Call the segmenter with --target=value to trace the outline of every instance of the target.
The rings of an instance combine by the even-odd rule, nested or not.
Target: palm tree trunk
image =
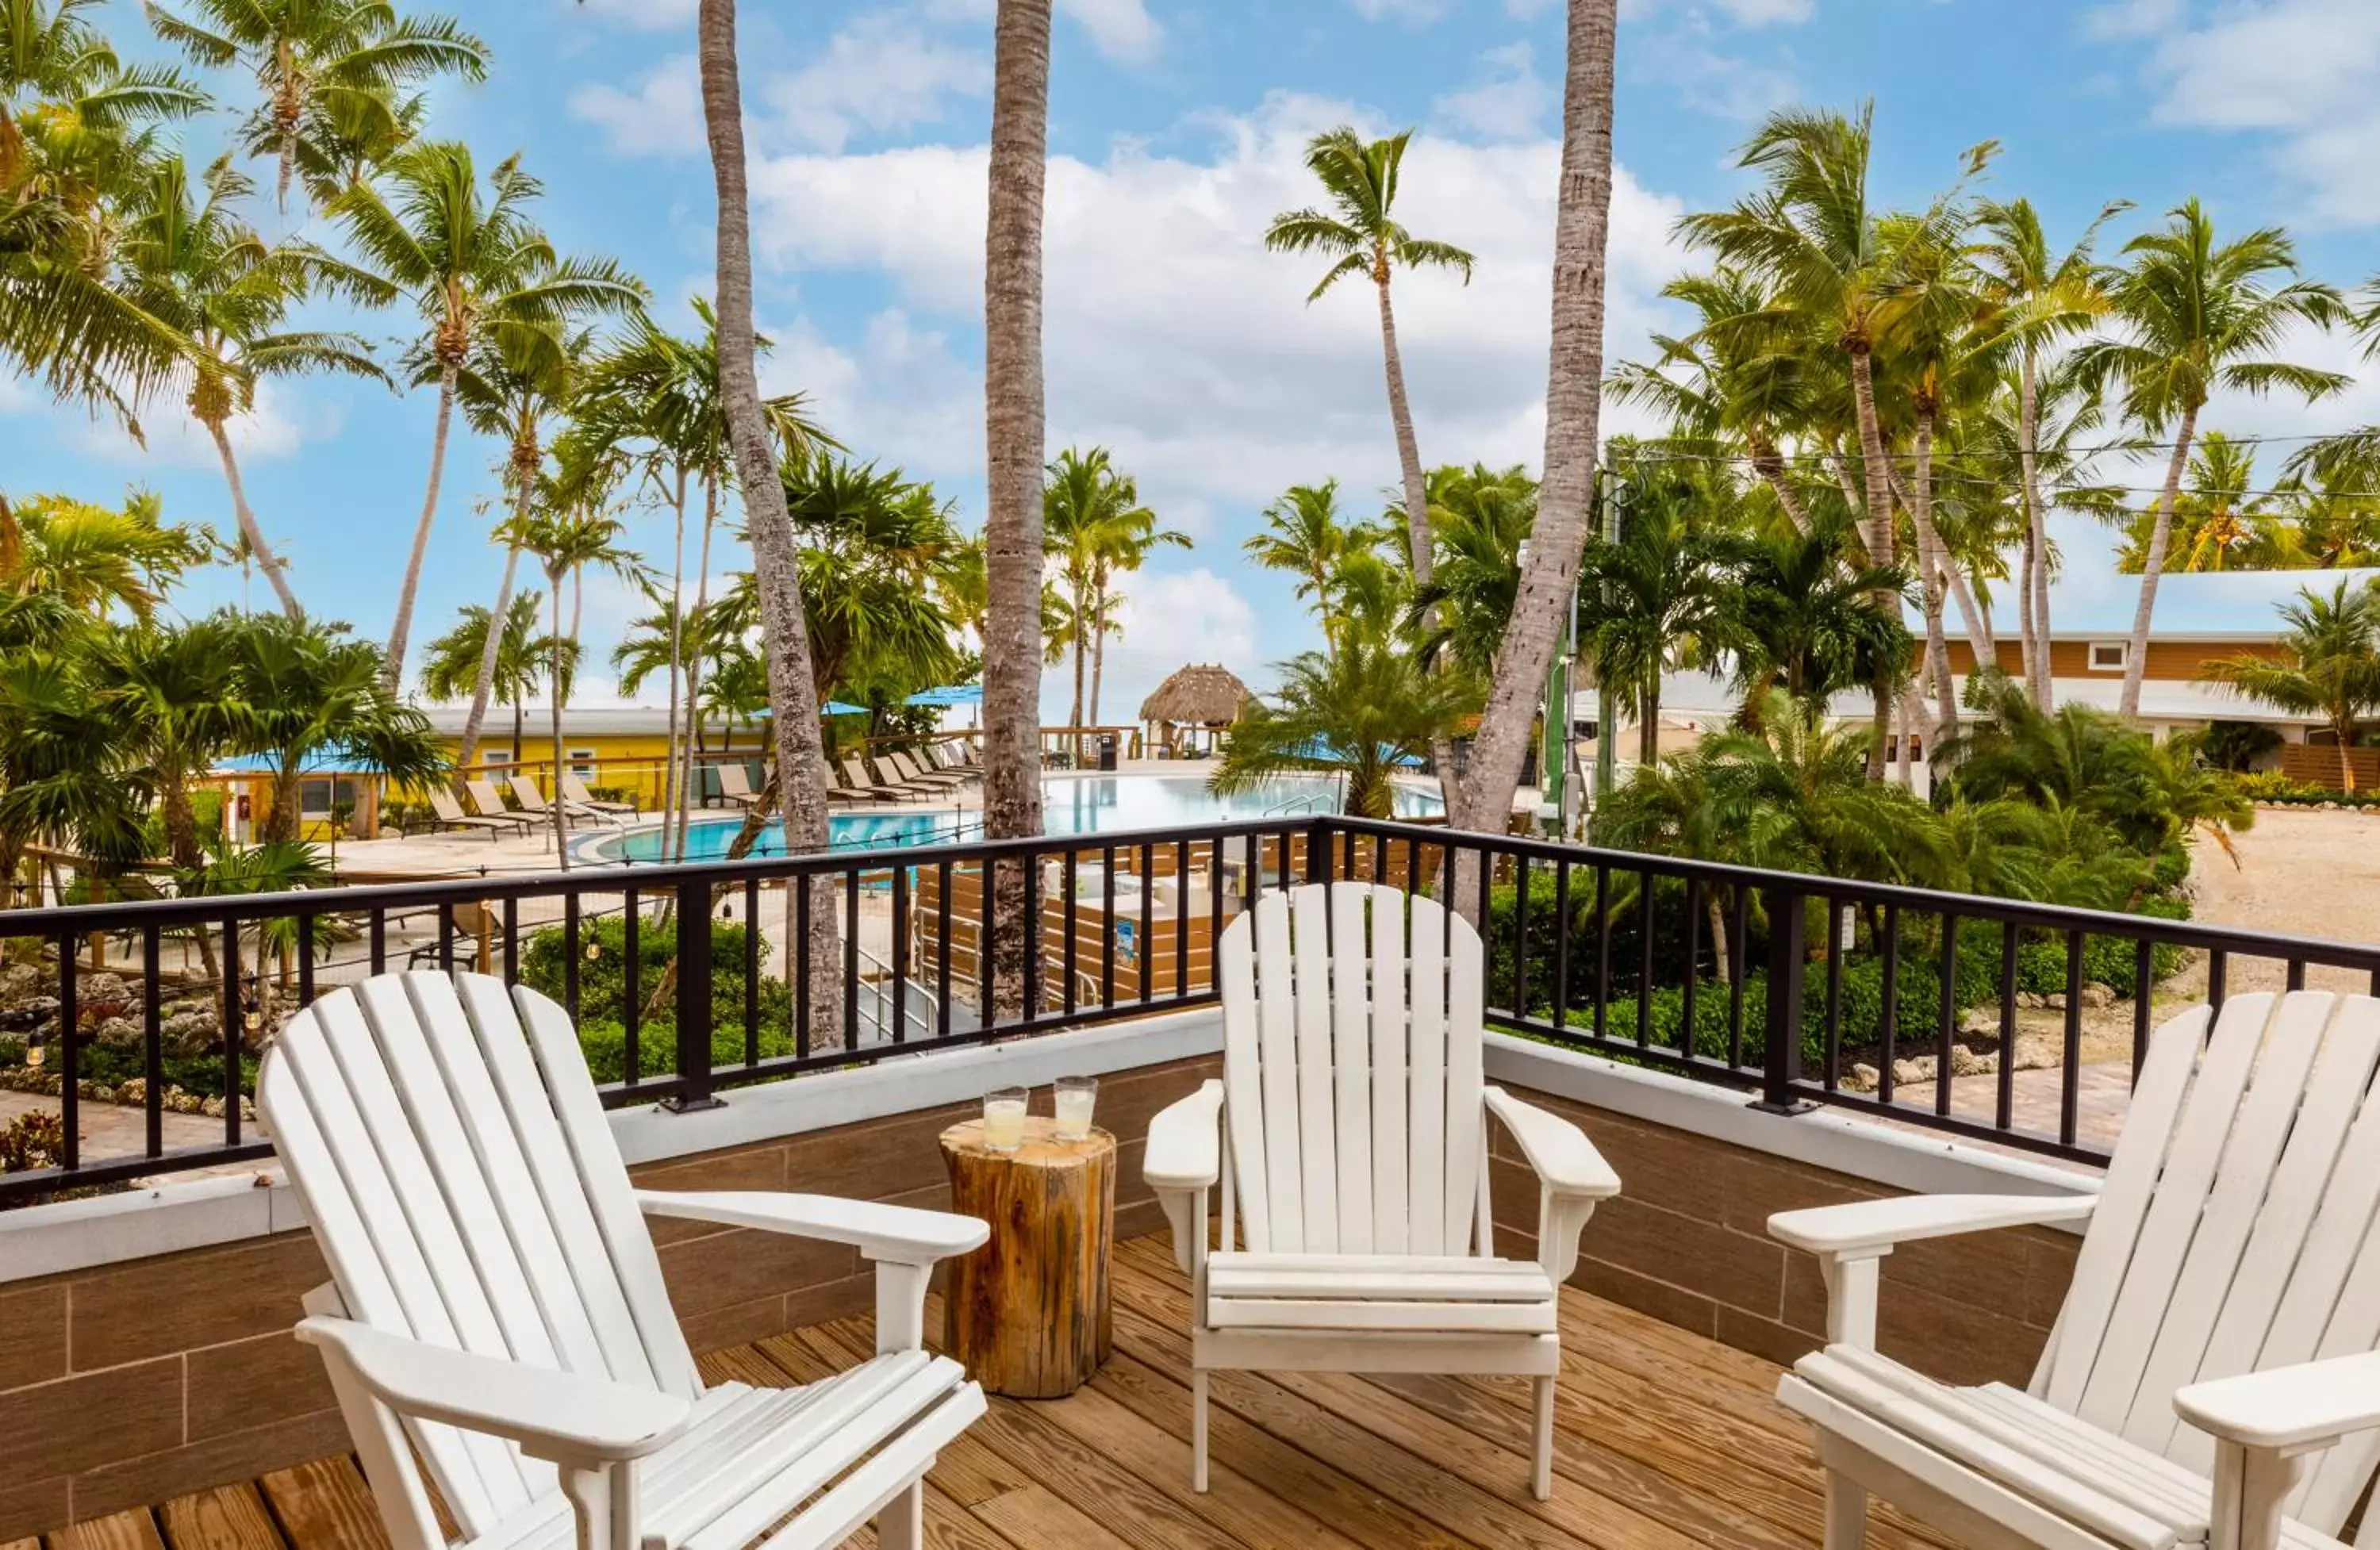
[[[1108,631],[1108,612],[1111,605],[1109,589],[1103,581],[1097,587],[1092,647],[1092,660],[1088,705],[1089,725],[1100,725],[1100,706],[1105,641]]]
[[[2029,528],[2022,542],[2018,582],[2020,644],[2020,668],[2029,697],[2036,695],[2037,659],[2034,578],[2039,557]]]
[[[1410,411],[1391,300],[1390,273],[1384,255],[1377,263],[1374,275],[1378,292],[1388,395],[1405,501],[1413,576],[1417,587],[1429,585],[1433,565],[1426,479]]]
[[[682,594],[686,476],[682,465],[677,474],[674,494],[675,519],[670,612],[669,690],[665,762],[662,800],[663,850],[667,854],[672,830],[686,800],[679,780],[681,736],[680,716],[683,636]]]
[[[1645,769],[1654,768],[1659,763],[1658,742],[1658,724],[1660,702],[1659,679],[1658,670],[1649,678],[1641,696],[1639,740],[1639,762]]]
[[[1872,361],[1867,345],[1862,341],[1848,347],[1855,417],[1862,458],[1862,479],[1866,515],[1862,535],[1874,565],[1889,566],[1897,561],[1897,543],[1892,514],[1889,468],[1881,434],[1874,393]],[[1876,716],[1880,730],[1888,721],[1890,685],[1880,677],[1875,684]],[[1881,778],[1884,750],[1880,743],[1870,750],[1870,779]],[[1873,599],[1879,612],[1899,608],[1898,599],[1888,591],[1879,591]]]
[[[2030,563],[2026,575],[2032,639],[2025,669],[2029,691],[2036,707],[2046,713],[2054,708],[2047,585],[2048,549],[2038,464],[2039,411],[2036,355],[2028,345],[2022,361],[2020,381],[2019,455],[2027,527],[2027,554]]]
[[[499,590],[490,618],[476,679],[472,703],[461,735],[457,767],[458,777],[476,761],[482,729],[491,700],[503,632],[503,623],[508,612],[520,551],[517,545],[508,544]],[[526,494],[519,498],[525,503],[529,497]]]
[[[433,436],[432,456],[423,508],[415,532],[387,648],[384,681],[393,693],[401,683],[413,611],[439,499],[458,372],[453,365],[442,369]]]
[[[2146,552],[2118,714],[2127,719],[2137,718],[2156,591],[2170,542],[2174,511],[2195,428],[2198,407],[2193,405],[2183,411]]]
[[[999,0],[995,28],[994,97],[989,163],[985,286],[988,491],[984,733],[986,834],[993,840],[1039,835],[1043,828],[1038,721],[1041,663],[1042,483],[1046,432],[1042,355],[1042,231],[1045,186],[1051,0]],[[995,1016],[1014,1016],[1025,1009],[1026,879],[1021,865],[995,866],[990,891],[988,947],[993,958],[986,1010]]]
[[[565,753],[562,725],[565,638],[562,629],[561,576],[549,570],[552,630],[552,655],[549,662],[552,757],[552,773],[548,787],[548,806],[552,815],[559,869],[566,871],[570,867],[562,777]]]
[[[748,201],[733,0],[699,0],[698,40],[706,133],[714,166],[717,198],[717,301],[721,397],[747,507],[761,618],[787,848],[822,849],[828,841],[827,773],[808,638],[778,457],[760,401],[756,365]],[[830,889],[813,890],[808,963],[812,1048],[833,1048],[842,1045],[842,956],[838,914]],[[786,938],[790,978],[794,932]],[[787,889],[789,914],[797,895]]]
[[[1084,725],[1085,697],[1086,646],[1084,612],[1086,604],[1079,587],[1075,595],[1073,632],[1073,694],[1068,722],[1075,731],[1073,735],[1075,764],[1079,769],[1083,763],[1084,743],[1080,728]]]
[[[685,859],[689,814],[698,793],[696,756],[703,740],[699,697],[703,667],[701,640],[698,639],[695,650],[685,665],[687,714],[693,735],[686,740],[679,790],[689,793],[675,819],[674,858]],[[708,577],[713,535],[718,515],[720,490],[717,477],[706,474],[704,480],[705,513],[698,551],[697,595],[691,618],[700,619],[708,604]]]
[[[1811,522],[1805,504],[1791,485],[1784,460],[1775,443],[1763,434],[1753,433],[1747,436],[1753,467],[1768,486],[1797,532],[1807,534]]]
[[[1958,703],[1948,654],[1944,603],[1945,574],[1949,567],[1949,555],[1932,519],[1934,414],[1930,406],[1919,409],[1913,438],[1914,468],[1908,503],[1920,547],[1927,671],[1933,676],[1937,712],[1927,746],[1935,746],[1955,731],[1958,721]]]
[[[205,422],[217,451],[234,504],[237,522],[259,568],[262,569],[286,617],[302,620],[304,612],[285,578],[282,563],[265,539],[247,499],[235,454],[222,420]]]
[[[1555,232],[1546,439],[1538,512],[1509,625],[1496,655],[1491,685],[1465,773],[1449,810],[1455,826],[1478,830],[1504,829],[1553,656],[1573,604],[1597,462],[1605,309],[1605,253],[1612,178],[1611,136],[1617,0],[1571,0],[1568,15],[1563,140]],[[1476,901],[1475,852],[1472,875],[1458,878],[1457,900]]]

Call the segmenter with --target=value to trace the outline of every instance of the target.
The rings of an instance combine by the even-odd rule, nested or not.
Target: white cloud
[[[2191,26],[2178,8],[2166,16],[2147,69],[2165,90],[2155,114],[2160,123],[2270,135],[2269,160],[2280,177],[2301,191],[2306,219],[2347,224],[2367,224],[2380,210],[2380,162],[2371,151],[2380,140],[2380,103],[2370,85],[2380,73],[2380,7],[2366,0],[2257,0],[2224,7],[2202,26]]]
[[[1123,632],[1107,645],[1100,708],[1102,717],[1111,723],[1134,721],[1139,705],[1166,677],[1187,662],[1221,662],[1247,674],[1262,659],[1256,611],[1229,579],[1202,565],[1184,572],[1135,574],[1121,579],[1118,621]],[[1045,673],[1045,701],[1060,691],[1071,694],[1071,682],[1065,672],[1051,670]]]
[[[627,154],[680,154],[699,151],[706,146],[699,82],[692,54],[679,54],[664,60],[638,77],[628,90],[607,83],[586,83],[572,92],[568,103],[572,116],[597,126],[605,132],[612,150]]]
[[[1144,62],[1153,57],[1162,38],[1162,29],[1147,9],[1143,0],[1058,0],[1057,10],[1075,20],[1091,35],[1095,47],[1106,57],[1124,63]]]
[[[769,111],[769,122],[802,146],[839,151],[856,133],[894,133],[941,120],[950,98],[983,96],[990,86],[990,57],[979,48],[958,46],[910,18],[897,13],[862,16],[832,37],[822,53],[797,70],[769,77],[754,98]]]
[[[73,434],[89,454],[111,463],[198,468],[217,468],[221,460],[212,436],[176,404],[161,403],[154,413],[142,418],[145,447],[112,421],[76,420]],[[305,442],[329,440],[340,430],[341,417],[320,397],[315,414],[302,414],[287,401],[280,383],[260,382],[253,409],[226,422],[226,435],[242,465],[281,460],[293,455]],[[65,417],[77,414],[61,405],[53,411]]]
[[[1160,156],[1123,144],[1099,162],[1053,158],[1048,188],[1045,331],[1050,446],[1093,442],[1111,446],[1170,521],[1194,511],[1226,542],[1287,484],[1339,475],[1354,509],[1367,509],[1397,477],[1383,401],[1376,306],[1359,286],[1304,305],[1317,264],[1266,253],[1259,236],[1270,215],[1313,197],[1301,152],[1312,131],[1360,115],[1343,103],[1280,96],[1252,116],[1221,121],[1219,144],[1204,158]],[[980,360],[973,329],[982,297],[984,154],[980,148],[911,147],[862,155],[767,158],[753,169],[761,259],[780,270],[848,270],[881,274],[893,297],[853,342],[780,325],[771,379],[816,392],[822,418],[855,445],[935,477],[979,476],[983,446]],[[1401,337],[1425,458],[1535,463],[1541,452],[1557,143],[1549,138],[1486,146],[1423,136],[1408,154],[1400,214],[1415,232],[1460,238],[1479,259],[1473,285],[1435,271],[1402,278],[1396,294]],[[1667,235],[1679,203],[1646,191],[1622,170],[1614,188],[1609,333],[1615,352],[1642,350],[1660,287],[1682,263]]]
[[[1760,62],[1718,49],[1699,32],[1650,33],[1641,41],[1633,57],[1623,55],[1624,68],[1638,81],[1672,88],[1684,105],[1723,118],[1749,121],[1793,100],[1801,93],[1795,74],[1782,65]]]
[[[1799,24],[1809,20],[1815,13],[1815,0],[1717,0],[1718,9],[1740,26],[1754,27],[1785,24]]]
[[[1543,131],[1554,103],[1554,91],[1534,68],[1531,46],[1524,41],[1486,51],[1480,57],[1485,78],[1476,85],[1439,97],[1433,104],[1434,115],[1454,126],[1488,139],[1512,139],[1533,137]]]

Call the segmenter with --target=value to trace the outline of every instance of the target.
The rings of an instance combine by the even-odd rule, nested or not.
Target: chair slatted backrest
[[[722,795],[730,799],[753,796],[756,793],[750,784],[747,772],[741,762],[730,760],[714,765]]]
[[[1482,1217],[1482,948],[1475,929],[1433,901],[1383,886],[1342,881],[1268,893],[1224,932],[1220,948],[1226,1041],[1226,1113],[1236,1205],[1245,1248],[1261,1253],[1466,1255]]]
[[[515,1361],[579,1372],[695,1398],[701,1386],[664,1290],[659,1264],[568,1016],[547,997],[480,975],[389,974],[327,994],[291,1020],[264,1058],[258,1100],[351,1317],[413,1338]],[[512,1445],[439,1424],[407,1424],[418,1452],[467,1536],[482,1533],[555,1484],[552,1466],[522,1457]]]
[[[2202,1006],[2163,1026],[2152,1039],[2054,1337],[2033,1386],[2049,1403],[2204,1473],[2214,1467],[2213,1440],[2177,1421],[2171,1397],[2191,1383],[2380,1348],[2380,1234],[2370,1231],[2380,1199],[2380,1098],[2372,1082],[2380,1061],[2380,1000],[2300,991],[2231,996],[2216,1020]],[[2380,1462],[2380,1434],[2365,1433],[2328,1451],[2302,1481],[2292,1509],[2313,1528],[2336,1532]]]

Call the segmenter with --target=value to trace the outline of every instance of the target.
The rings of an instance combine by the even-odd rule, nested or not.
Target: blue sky
[[[1246,568],[1237,548],[1281,487],[1337,476],[1353,509],[1373,511],[1394,477],[1371,304],[1353,291],[1305,307],[1311,263],[1262,253],[1264,219],[1308,196],[1296,158],[1305,136],[1333,124],[1419,128],[1403,200],[1409,225],[1475,249],[1475,283],[1419,276],[1399,293],[1400,317],[1425,460],[1537,461],[1562,27],[1560,0],[1057,0],[1049,221],[1050,444],[1105,442],[1196,550],[1163,555],[1138,585],[1103,709],[1128,716],[1153,682],[1184,660],[1222,660],[1249,677],[1315,639],[1285,581]],[[2313,273],[2351,286],[2376,270],[2371,221],[2380,209],[2379,4],[2362,0],[1625,0],[1610,278],[1610,353],[1628,357],[1664,319],[1658,287],[1688,260],[1668,239],[1670,222],[1741,187],[1728,152],[1771,106],[1876,100],[1879,193],[1904,202],[1926,199],[1976,140],[2001,141],[1989,191],[2032,196],[2061,241],[2113,197],[2135,201],[2118,239],[2192,192],[2229,228],[2288,223]],[[745,4],[744,67],[753,149],[760,325],[779,341],[766,381],[812,394],[821,418],[856,452],[933,479],[974,527],[982,517],[980,252],[992,0]],[[487,84],[439,91],[431,133],[468,140],[488,164],[516,151],[549,188],[541,218],[565,250],[613,254],[644,275],[673,324],[710,284],[710,202],[691,63],[693,0],[451,0],[496,55]],[[252,502],[310,607],[384,635],[425,473],[431,404],[355,382],[275,383],[238,438]],[[152,407],[146,450],[18,384],[0,384],[0,454],[6,489],[112,498],[129,483],[159,489],[176,515],[232,527],[214,457],[173,403]],[[457,436],[415,639],[493,593],[499,560],[485,539],[494,448]],[[2380,393],[2369,382],[2324,406],[2218,403],[2212,427],[2285,435],[2380,419]],[[2104,538],[2065,534],[2077,599],[2109,585]],[[631,599],[604,587],[589,597],[589,645],[605,653]],[[133,0],[115,0],[104,18],[128,52],[154,52]],[[633,515],[638,545],[665,560],[668,527],[652,512]],[[237,572],[198,579],[189,607],[241,596]],[[2307,340],[2300,357],[2354,370],[2350,341]],[[393,341],[409,320],[382,313],[354,326]],[[198,125],[191,149],[212,153],[222,126]],[[244,107],[248,83],[224,77],[221,94]]]

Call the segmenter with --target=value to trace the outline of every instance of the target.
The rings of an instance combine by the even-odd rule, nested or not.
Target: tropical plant
[[[1676,466],[1639,466],[1627,486],[1619,539],[1592,538],[1582,559],[1578,632],[1582,658],[1594,665],[1598,683],[1636,708],[1640,761],[1657,763],[1663,673],[1691,661],[1716,662],[1736,647],[1742,572],[1750,551],[1745,539],[1703,526],[1708,487]]]
[[[1454,269],[1468,284],[1475,261],[1472,253],[1449,242],[1415,236],[1393,215],[1402,165],[1413,130],[1366,142],[1349,126],[1315,135],[1306,147],[1305,165],[1322,187],[1328,208],[1305,207],[1275,216],[1264,235],[1267,248],[1279,253],[1320,255],[1331,264],[1306,297],[1310,305],[1344,279],[1360,275],[1374,284],[1378,306],[1388,398],[1399,459],[1409,533],[1409,551],[1417,583],[1428,584],[1432,559],[1427,485],[1409,405],[1391,297],[1394,271],[1431,268]]]
[[[2350,753],[2359,723],[2380,708],[2380,599],[2369,587],[2340,580],[2327,597],[2307,588],[2278,609],[2286,626],[2278,639],[2281,656],[2243,655],[2205,664],[2206,680],[2228,684],[2243,696],[2289,712],[2320,716],[2336,744],[2342,791],[2357,789]]]
[[[2012,448],[2025,521],[2019,578],[2021,671],[2038,708],[2048,709],[2052,702],[2049,648],[2049,557],[2041,437],[2045,353],[2053,341],[2085,327],[2105,314],[2111,304],[2100,285],[2093,257],[2098,233],[2106,222],[2131,206],[2127,200],[2107,203],[2064,255],[2053,257],[2037,212],[2029,200],[1985,201],[1976,212],[1981,238],[1973,256],[1983,274],[1986,294],[2007,315],[2002,331],[2011,338],[2017,356]]]
[[[598,510],[558,510],[548,503],[532,512],[516,535],[520,548],[538,559],[546,576],[551,605],[544,674],[549,691],[552,781],[548,804],[552,818],[559,866],[568,870],[567,817],[560,780],[565,765],[562,711],[581,648],[575,612],[569,630],[565,630],[561,599],[565,582],[582,576],[587,566],[598,566],[624,578],[638,573],[638,558],[621,545],[623,524]],[[520,757],[516,725],[516,758]]]
[[[1492,672],[1495,655],[1506,634],[1518,588],[1522,556],[1537,515],[1537,484],[1518,466],[1498,471],[1478,464],[1467,468],[1449,465],[1429,473],[1430,532],[1439,553],[1427,582],[1415,585],[1406,619],[1425,665],[1436,666],[1442,658],[1483,684]]]
[[[2372,471],[2350,464],[2332,464],[2290,473],[2277,488],[2276,494],[2288,503],[2293,551],[2300,563],[2315,569],[2363,567],[2380,563],[2380,490],[2369,481]]]
[[[1044,499],[1042,534],[1065,594],[1074,672],[1074,695],[1069,723],[1078,728],[1096,721],[1106,636],[1114,628],[1113,584],[1117,575],[1137,570],[1159,545],[1189,547],[1187,535],[1159,527],[1156,514],[1139,503],[1135,480],[1116,467],[1107,449],[1096,447],[1086,453],[1068,447],[1050,464]],[[1089,699],[1085,698],[1087,660],[1090,665]],[[1081,733],[1077,733],[1076,761],[1081,762]]]
[[[1334,478],[1314,485],[1294,485],[1263,510],[1265,527],[1244,541],[1244,552],[1257,565],[1296,575],[1295,594],[1316,611],[1328,653],[1336,654],[1340,627],[1333,595],[1334,578],[1342,561],[1352,553],[1374,548],[1378,536],[1364,527],[1346,522],[1337,505],[1338,482]]]
[[[206,527],[165,522],[161,500],[153,491],[133,490],[119,509],[56,495],[38,495],[12,508],[0,500],[0,588],[21,595],[48,594],[95,618],[106,618],[117,611],[140,623],[152,619],[169,591],[187,571],[205,563],[217,545]]]
[[[783,465],[782,488],[797,545],[796,563],[817,701],[837,696],[868,704],[871,684],[898,698],[955,676],[959,667],[953,621],[939,599],[943,569],[964,545],[948,507],[926,483],[911,480],[899,469],[855,463],[820,449]],[[725,603],[737,629],[747,629],[759,615],[749,576],[740,577]]]
[[[490,688],[492,702],[512,708],[512,759],[523,757],[526,703],[546,684],[558,650],[575,670],[577,648],[565,636],[539,633],[543,596],[533,590],[510,595],[493,648]],[[488,637],[491,611],[483,605],[472,604],[459,608],[455,626],[427,644],[419,680],[423,694],[433,702],[449,702],[472,696],[479,685],[481,665],[491,654]],[[564,673],[565,698],[570,672]]]
[[[168,860],[176,867],[196,867],[203,859],[192,793],[194,784],[224,755],[238,750],[260,731],[235,672],[239,635],[249,627],[248,616],[228,610],[188,624],[142,625],[109,633],[96,643],[91,672],[103,713],[117,729],[145,785],[155,791]]]
[[[358,182],[329,200],[327,211],[387,289],[410,298],[426,330],[409,349],[407,363],[417,385],[435,382],[438,393],[427,492],[416,528],[386,651],[392,674],[402,674],[415,599],[435,516],[458,380],[476,343],[516,326],[566,326],[582,317],[633,311],[644,303],[646,289],[610,259],[562,259],[526,212],[543,189],[511,156],[492,171],[484,193],[468,146],[454,141],[419,141],[392,155],[376,180]]]
[[[242,537],[291,618],[303,612],[248,503],[227,426],[253,407],[260,380],[334,372],[387,381],[361,337],[344,332],[285,328],[291,309],[317,292],[373,303],[389,299],[384,284],[305,242],[268,245],[235,207],[253,190],[250,181],[224,157],[208,166],[195,188],[179,154],[162,158],[151,175],[121,247],[125,292],[131,303],[188,341],[191,382],[186,406],[212,439],[224,470]]]
[[[1729,640],[1746,721],[1756,726],[1775,688],[1804,707],[1819,707],[1839,689],[1906,673],[1912,656],[1912,637],[1897,609],[1879,612],[1871,600],[1879,592],[1900,598],[1909,583],[1905,570],[1851,562],[1849,520],[1838,508],[1821,507],[1807,533],[1780,533],[1755,545],[1744,553]]]
[[[378,647],[348,637],[344,626],[257,613],[232,637],[235,690],[254,720],[253,745],[265,755],[274,783],[273,802],[258,833],[262,842],[298,840],[301,777],[316,756],[335,750],[398,785],[419,785],[446,777],[452,767],[441,742],[421,712],[401,702],[386,688]]]
[[[261,100],[242,126],[241,139],[247,153],[278,158],[278,205],[286,210],[289,186],[302,165],[321,176],[342,164],[346,144],[395,142],[407,111],[400,91],[445,75],[474,81],[483,79],[489,56],[484,44],[444,17],[406,18],[390,0],[194,0],[194,20],[144,0],[148,18],[160,36],[208,68],[241,66],[254,72]]]
[[[2296,277],[2295,246],[2279,228],[2263,228],[2218,244],[2212,221],[2194,198],[2170,212],[2168,225],[2133,238],[2123,250],[2130,261],[2102,275],[2119,331],[2082,345],[2077,361],[2086,384],[2119,388],[2125,414],[2152,434],[2172,434],[2171,452],[2143,556],[2142,577],[2119,713],[2137,716],[2158,582],[2167,562],[2177,505],[2201,411],[2217,388],[2258,394],[2284,388],[2312,401],[2343,390],[2350,379],[2339,373],[2274,358],[2291,328],[2302,322],[2324,328],[2347,318],[2347,309],[2335,288]]]
[[[2294,559],[2297,538],[2289,523],[2288,499],[2256,489],[2252,444],[2239,442],[2213,430],[2197,438],[2185,482],[2173,505],[2168,567],[2184,573],[2286,568]],[[2158,511],[2154,507],[2132,519],[2118,559],[2118,570],[2136,574],[2143,569]]]
[[[1280,665],[1281,683],[1272,696],[1258,700],[1232,729],[1208,787],[1220,795],[1232,795],[1288,771],[1320,771],[1338,775],[1343,782],[1343,810],[1350,815],[1386,819],[1393,815],[1393,777],[1402,768],[1417,765],[1436,741],[1451,736],[1476,706],[1476,689],[1459,675],[1431,672],[1402,642],[1367,632],[1350,632],[1336,657],[1310,651]]]

